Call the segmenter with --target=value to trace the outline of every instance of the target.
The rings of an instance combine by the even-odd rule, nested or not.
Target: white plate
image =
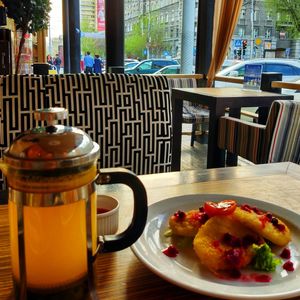
[[[216,297],[227,299],[281,299],[300,296],[300,269],[299,265],[300,259],[300,216],[293,212],[273,204],[258,200],[230,195],[207,194],[203,195],[188,195],[171,198],[161,201],[149,206],[147,223],[143,234],[131,248],[137,257],[152,271],[164,279],[176,285],[194,292]],[[192,250],[187,253],[181,253],[175,258],[166,257],[161,251],[170,245],[170,238],[165,237],[164,234],[168,227],[168,220],[171,215],[178,210],[186,211],[192,209],[196,209],[202,205],[205,201],[220,201],[225,199],[234,199],[239,203],[248,204],[273,213],[285,221],[291,230],[292,234],[292,240],[288,246],[291,250],[292,254],[292,260],[295,268],[294,272],[287,272],[279,266],[276,271],[272,275],[272,281],[268,283],[247,282],[243,282],[236,280],[224,280],[216,278],[205,268],[200,266],[196,256]]]

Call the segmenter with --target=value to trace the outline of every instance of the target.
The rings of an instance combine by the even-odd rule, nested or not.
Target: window
[[[270,64],[266,64],[264,70],[266,72],[278,72],[283,74],[283,76],[300,75],[300,68],[295,67],[290,65],[275,63],[277,64],[268,63]]]
[[[238,36],[242,38],[245,34],[245,30],[244,27],[239,27],[238,30]]]
[[[281,13],[278,12],[276,15],[277,19],[276,17],[276,20],[279,21],[281,17]]]
[[[152,67],[152,61],[147,61],[139,65],[139,69],[144,70],[153,68]]]
[[[258,12],[256,9],[253,13],[253,21],[258,21]]]
[[[272,13],[273,12],[267,12],[266,17],[267,21],[272,21],[273,20]]]
[[[175,13],[173,9],[172,12],[171,21],[174,22],[175,18]]]
[[[240,18],[241,19],[245,19],[246,14],[246,10],[245,9],[241,9]]]
[[[270,29],[266,29],[265,36],[266,39],[271,39],[272,30]]]

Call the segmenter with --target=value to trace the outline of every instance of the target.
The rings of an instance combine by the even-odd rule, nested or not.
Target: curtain
[[[216,73],[221,67],[224,61],[239,17],[241,8],[244,0],[215,0],[214,17],[212,45],[212,54],[211,63],[208,71],[207,78],[207,86],[211,86],[213,82]]]

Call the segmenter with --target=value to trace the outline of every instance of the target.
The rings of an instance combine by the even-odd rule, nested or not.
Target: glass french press
[[[147,216],[147,196],[144,186],[135,174],[124,169],[108,169],[102,172],[97,169],[97,161],[99,154],[99,145],[93,141],[85,132],[76,128],[57,124],[57,120],[67,118],[67,111],[63,108],[49,108],[35,112],[35,119],[48,122],[45,127],[38,127],[19,135],[5,152],[0,163],[0,167],[7,179],[9,190],[9,210],[12,268],[16,294],[15,299],[26,299],[28,293],[46,294],[66,289],[92,277],[94,259],[97,253],[122,250],[134,243],[143,231]],[[114,184],[119,183],[128,185],[133,191],[134,199],[134,208],[132,222],[124,232],[110,236],[97,237],[96,230],[96,184]]]

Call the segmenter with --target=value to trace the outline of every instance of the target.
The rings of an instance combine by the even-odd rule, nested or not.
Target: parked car
[[[225,59],[221,68],[221,70],[225,69],[226,68],[234,65],[240,62],[240,60],[233,59],[235,60],[229,59]]]
[[[128,69],[132,68],[138,64],[139,64],[139,61],[135,61],[131,62],[128,62],[124,64],[124,68],[127,69]]]
[[[164,67],[168,65],[178,65],[178,63],[176,60],[160,59],[147,59],[149,60],[144,60],[135,66],[135,67],[128,69],[125,70],[125,73],[130,74],[152,74]]]
[[[126,63],[135,62],[139,63],[139,60],[137,59],[129,58],[125,58],[124,61],[125,65]]]
[[[170,66],[166,66],[155,72],[153,73],[156,74],[180,74],[180,70],[181,66],[179,65],[168,65]]]
[[[216,74],[219,76],[244,77],[245,65],[248,64],[263,64],[263,72],[278,72],[282,73],[283,77],[283,81],[295,81],[300,79],[300,60],[282,59],[255,59],[242,61],[229,67],[225,68]]]
[[[290,82],[294,82],[300,79],[300,60],[275,58],[273,59],[255,59],[243,61],[226,68],[225,68],[216,74],[219,76],[244,77],[245,67],[246,64],[263,64],[263,72],[277,72],[282,73],[282,81]],[[232,86],[240,86],[242,85],[234,83],[219,81],[215,81],[215,87]],[[286,89],[282,89],[282,94],[295,94],[295,90]]]

